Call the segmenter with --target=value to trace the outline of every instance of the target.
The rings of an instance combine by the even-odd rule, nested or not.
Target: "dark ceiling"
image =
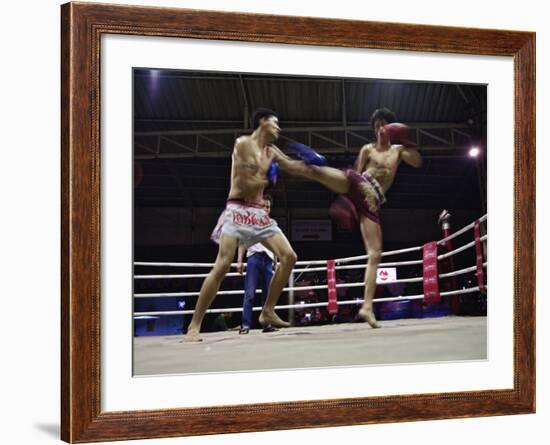
[[[484,85],[340,78],[313,78],[235,73],[222,73],[134,69],[134,155],[138,176],[135,189],[135,206],[140,207],[223,207],[229,186],[230,156],[235,138],[241,134],[250,132],[248,118],[256,107],[266,107],[278,111],[283,134],[277,144],[284,149],[288,141],[295,140],[306,143],[325,154],[332,166],[345,167],[352,164],[360,147],[374,138],[368,121],[375,108],[387,107],[396,112],[399,120],[411,126],[425,161],[424,166],[417,170],[403,164],[388,195],[387,208],[448,208],[484,211],[485,189],[486,89]],[[333,194],[317,184],[283,176],[272,192],[277,203],[292,208],[327,208],[333,198]],[[474,143],[482,148],[481,157],[473,160],[466,153]]]

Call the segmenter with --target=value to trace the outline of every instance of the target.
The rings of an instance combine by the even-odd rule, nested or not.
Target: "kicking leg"
[[[337,193],[344,194],[349,191],[349,182],[344,172],[338,169],[332,167],[324,166],[307,165],[304,161],[293,160],[285,154],[278,148],[273,146],[272,149],[275,154],[275,158],[279,163],[281,169],[294,176],[300,176],[320,183],[329,189]]]

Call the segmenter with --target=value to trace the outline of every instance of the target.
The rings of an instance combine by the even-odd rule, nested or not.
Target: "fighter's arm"
[[[361,149],[355,164],[355,170],[360,173],[362,173],[365,171],[369,161],[370,152],[371,148],[371,144],[365,144]]]
[[[423,160],[418,149],[413,147],[400,146],[400,157],[402,161],[416,168],[420,168],[423,164]]]

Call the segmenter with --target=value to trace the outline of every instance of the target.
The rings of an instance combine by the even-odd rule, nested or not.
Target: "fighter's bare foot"
[[[365,321],[373,328],[381,328],[381,326],[377,321],[373,312],[372,311],[362,307],[358,314],[359,318],[360,318]]]
[[[264,309],[261,313],[259,317],[259,322],[264,326],[270,325],[274,327],[279,328],[289,327],[291,323],[284,321],[280,318],[278,316],[274,311],[267,311]]]
[[[201,342],[204,340],[199,336],[199,331],[194,331],[188,330],[187,334],[183,337],[183,341],[188,343]]]

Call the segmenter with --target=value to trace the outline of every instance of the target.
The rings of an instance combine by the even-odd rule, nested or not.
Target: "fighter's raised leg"
[[[349,191],[349,183],[345,173],[338,169],[328,166],[308,165],[305,161],[291,159],[278,148],[273,145],[272,149],[275,155],[275,158],[279,163],[281,169],[294,176],[300,176],[320,183],[329,189],[337,193],[344,194]],[[314,153],[313,149],[308,149],[310,150]]]

